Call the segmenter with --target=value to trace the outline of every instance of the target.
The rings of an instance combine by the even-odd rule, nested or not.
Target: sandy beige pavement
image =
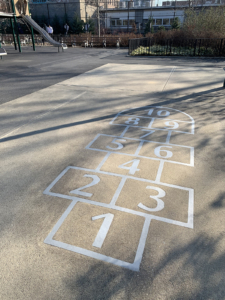
[[[224,223],[225,201],[224,175],[225,169],[225,108],[222,69],[172,67],[120,64],[107,64],[101,67],[34,93],[14,100],[0,106],[0,123],[1,127],[0,146],[1,167],[0,212],[0,299],[46,299],[75,299],[79,300],[100,299],[195,299],[218,300],[225,299],[225,240]]]

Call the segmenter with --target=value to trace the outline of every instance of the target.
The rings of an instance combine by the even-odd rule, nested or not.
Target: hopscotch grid
[[[164,142],[159,142],[148,140],[142,139],[138,139],[134,138],[124,137],[124,139],[132,140],[137,141],[151,143],[159,144],[163,144],[168,146],[168,143]],[[86,147],[89,147],[96,141],[99,136],[104,136],[116,138],[120,139],[121,137],[122,136],[118,136],[103,134],[97,134],[97,135],[92,142],[88,144],[85,148],[86,149],[90,149]],[[190,149],[194,147],[191,146],[181,145],[169,143],[169,145],[185,148],[189,148]]]
[[[101,202],[90,200],[83,198],[79,198],[75,196],[67,196],[62,194],[49,192],[48,195],[50,195],[55,197],[62,198],[74,201],[75,202],[79,202],[92,205],[116,210],[122,212],[124,212],[143,217],[150,217],[155,220],[160,221],[167,223],[184,227],[193,228],[192,222],[189,220],[192,220],[192,215],[187,217],[188,221],[186,222],[179,221],[163,217],[162,217],[148,213],[143,213],[145,212],[138,211],[120,206],[116,205],[112,205]],[[192,204],[191,202],[190,206],[190,210],[191,210]],[[154,184],[160,184],[158,183],[154,182],[156,183]]]
[[[127,138],[125,139],[131,140],[140,141],[140,143],[134,154],[125,153],[117,151],[111,151],[100,149],[94,148],[90,148],[94,142],[98,139],[99,136],[104,136],[116,138],[121,138],[120,136],[116,136],[103,134],[98,134],[94,139],[94,140],[89,143],[85,148],[86,149],[95,151],[106,152],[121,154],[127,155],[130,156],[135,156],[148,159],[157,160],[161,160],[173,163],[181,164],[182,165],[193,166],[194,160],[193,154],[194,152],[194,148],[190,146],[180,145],[169,143],[167,143],[152,141],[141,139]],[[139,153],[144,142],[156,144],[162,144],[167,146],[169,145],[184,148],[190,149],[190,162],[189,164],[161,158],[147,157],[139,155],[137,154]]]
[[[139,271],[140,266],[142,259],[146,241],[150,225],[152,219],[172,224],[189,228],[193,228],[194,200],[194,191],[193,189],[160,182],[162,172],[164,166],[164,162],[168,162],[188,166],[194,166],[194,148],[189,146],[179,145],[170,143],[171,132],[175,132],[187,134],[194,134],[195,123],[193,118],[187,114],[175,109],[158,106],[146,106],[146,108],[157,108],[174,110],[184,114],[189,117],[192,121],[186,121],[167,118],[148,117],[136,115],[121,114],[131,109],[126,109],[118,113],[109,124],[127,127],[123,131],[120,136],[115,136],[103,134],[99,134],[84,148],[91,150],[104,152],[108,152],[95,170],[70,166],[63,170],[53,182],[47,187],[43,193],[52,196],[58,197],[72,201],[66,210],[45,240],[45,243],[78,253],[123,267],[135,271]],[[78,247],[58,241],[52,239],[77,202],[90,204],[140,216],[145,218],[145,220],[135,257],[134,262],[130,263],[101,254],[93,251]],[[122,207],[116,205],[116,203],[127,179],[137,180],[138,181],[152,183],[163,186],[166,186],[183,190],[189,192],[188,203],[188,221],[184,222],[170,219]],[[120,177],[121,180],[109,204],[95,201],[88,199],[56,193],[50,191],[54,186],[66,173],[70,169],[74,169]],[[155,181],[132,176],[100,171],[101,168],[112,153],[115,153],[121,155],[133,156],[160,161],[159,167]],[[190,149],[190,164],[182,163],[165,159],[147,157],[138,155],[142,147],[145,142],[159,144],[176,146]],[[99,136],[107,136],[117,138],[123,137],[129,140],[141,141],[140,142],[134,155],[126,153],[90,148]],[[124,137],[129,128],[143,128],[152,129],[156,131],[168,131],[166,143],[162,143],[149,140]],[[152,125],[155,119],[160,120],[168,120],[181,122],[191,124],[191,132],[180,131],[171,129],[151,128]],[[148,127],[138,126],[134,125],[116,124],[112,123],[120,116],[132,116],[147,119],[152,119]]]
[[[130,125],[130,127],[138,128],[149,129],[158,130],[167,131],[172,129],[163,129],[155,127],[153,128],[146,127],[134,125]],[[173,132],[188,134],[194,134],[193,132],[193,128],[191,132],[187,132],[183,131],[173,130]],[[119,124],[111,124],[111,121],[110,123],[111,125],[120,126],[127,126],[127,125],[123,123]]]
[[[108,175],[115,176],[123,178],[125,177],[129,179],[134,179],[140,181],[152,183],[157,183],[154,181],[149,179],[141,178],[133,176],[120,174],[109,172],[98,170],[100,171],[96,171],[96,169],[91,169],[79,167],[73,166],[68,166],[67,168],[62,171],[52,183],[48,186],[44,192],[46,195],[46,192],[51,191],[49,190],[53,187],[53,183],[56,184],[66,172],[67,171],[70,169],[74,169],[79,170],[90,172],[98,173]],[[192,189],[176,185],[169,184],[161,182],[160,183],[160,184],[165,186],[172,187],[185,190],[188,191]]]
[[[111,201],[109,204],[88,199],[82,198],[75,196],[71,196],[53,192],[50,192],[50,188],[54,187],[52,182],[49,187],[45,190],[45,194],[74,201],[77,201],[91,204],[107,208],[111,208],[113,209],[130,213],[144,217],[151,216],[151,218],[157,220],[176,225],[188,227],[190,226],[190,222],[184,222],[173,220],[167,218],[161,217],[147,213],[145,213],[138,211],[118,206],[115,205],[116,202],[124,185],[126,180],[129,179],[135,180],[143,182],[151,183],[159,185],[178,189],[188,191],[190,196],[192,189],[184,187],[174,185],[145,179],[141,178],[138,178],[126,175],[121,175],[102,171],[98,171],[90,169],[82,168],[72,166],[68,166],[53,182],[56,184],[69,169],[82,170],[84,171],[97,173],[114,176],[119,177],[122,179],[116,191],[113,196]],[[190,213],[192,213],[191,208],[193,205],[191,202],[190,206]]]
[[[151,119],[170,121],[182,122],[184,123],[193,124],[193,121],[186,121],[174,119],[167,118],[161,117],[162,118],[154,117],[150,117],[149,115],[149,117],[137,115],[131,114],[120,114],[116,117],[118,118],[120,116],[127,116],[131,117],[129,116],[136,117],[146,119]],[[115,118],[114,121],[116,120]]]
[[[73,245],[58,241],[53,239],[54,236],[62,225],[63,223],[78,201],[73,201],[69,206],[55,225],[50,233],[44,241],[44,243],[77,253],[90,257],[122,267],[127,268],[133,271],[139,271],[140,266],[143,255],[144,250],[151,220],[150,216],[145,217],[145,219],[142,230],[135,257],[133,263],[129,263],[109,256],[104,255],[94,251],[85,249],[86,248],[78,247]]]
[[[188,114],[182,111],[172,108],[162,106],[158,106],[148,105],[150,106],[137,107],[129,109],[126,110],[139,109],[152,108],[159,108],[171,110],[176,111],[187,116],[189,118],[194,122],[195,122],[193,118],[194,117],[192,117]],[[124,110],[120,112],[117,114],[117,115],[123,112],[124,111],[126,111]]]
[[[106,152],[110,153],[111,154],[115,154],[129,156],[134,157],[147,159],[159,161],[170,162],[168,163],[178,164],[186,166],[190,166],[193,167],[194,165],[186,163],[179,162],[165,159],[156,158],[143,156],[139,155],[131,154],[120,152],[110,151],[94,148],[87,148],[87,149],[95,151]]]

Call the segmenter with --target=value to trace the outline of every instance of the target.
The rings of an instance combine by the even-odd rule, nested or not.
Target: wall
[[[72,22],[76,13],[80,18],[86,22],[86,14],[87,12],[89,18],[95,17],[96,9],[97,8],[90,5],[85,6],[83,2],[83,1],[70,2],[72,1],[68,2],[50,3],[40,3],[36,4],[30,3],[30,10],[32,17],[32,18],[41,20],[42,16],[44,16],[47,20],[48,18],[48,23],[51,24],[56,15],[59,19],[62,26],[65,21],[65,16],[67,13],[67,15],[69,22]]]
[[[145,24],[150,16],[155,20],[155,22],[152,26],[159,26],[163,25],[165,27],[170,27],[170,24],[166,25],[164,20],[171,20],[175,17],[179,17],[181,23],[183,23],[184,17],[184,10],[182,9],[177,9],[176,11],[173,9],[162,9],[158,8],[160,9],[153,9],[151,12],[151,9],[144,9],[143,12],[143,28],[145,27],[144,23]],[[107,13],[107,27],[112,29],[113,30],[122,29],[126,29],[128,25],[122,26],[111,26],[110,21],[115,20],[117,25],[117,20],[121,20],[123,24],[123,21],[128,19],[128,10],[108,10]],[[129,10],[129,20],[135,20],[135,10]],[[156,24],[156,20],[161,20],[161,24]],[[159,23],[159,21],[157,21],[157,23]],[[132,28],[132,26],[129,27]]]

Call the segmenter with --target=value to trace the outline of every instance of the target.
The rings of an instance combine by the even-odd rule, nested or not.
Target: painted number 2
[[[96,175],[90,175],[86,174],[82,177],[89,177],[93,179],[94,180],[90,183],[84,186],[71,191],[69,192],[72,193],[82,196],[87,197],[91,197],[93,194],[81,191],[84,189],[88,188],[97,184],[100,182],[100,178]]]
[[[158,195],[154,196],[151,196],[149,197],[155,200],[156,200],[157,204],[158,205],[154,208],[150,208],[146,206],[141,203],[138,204],[138,207],[147,211],[154,212],[162,210],[164,207],[164,203],[160,198],[166,197],[165,196],[166,194],[164,190],[160,188],[151,186],[147,186],[146,189],[150,189],[155,190],[158,192]]]

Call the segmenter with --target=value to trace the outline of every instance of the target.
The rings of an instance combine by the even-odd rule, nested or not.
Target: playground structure
[[[14,45],[16,51],[17,49],[17,44],[18,46],[19,52],[22,52],[18,26],[17,21],[17,19],[21,19],[30,29],[31,33],[33,48],[34,52],[35,50],[35,45],[34,34],[33,29],[40,33],[44,40],[51,44],[52,46],[57,47],[58,47],[58,52],[61,47],[62,51],[67,48],[67,45],[62,43],[57,42],[42,28],[30,17],[29,2],[26,0],[0,0],[0,19],[4,18],[5,19],[10,19],[10,23],[12,30]],[[0,47],[1,49],[1,45],[0,43]]]

